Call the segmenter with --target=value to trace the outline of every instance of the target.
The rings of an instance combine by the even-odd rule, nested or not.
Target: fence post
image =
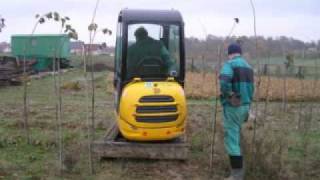
[[[191,61],[191,72],[194,72],[194,58],[192,58]]]
[[[263,67],[263,75],[267,75],[268,73],[268,64],[264,64]]]

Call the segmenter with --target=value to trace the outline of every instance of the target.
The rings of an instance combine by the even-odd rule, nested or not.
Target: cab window
[[[180,58],[179,49],[180,36],[179,35],[179,26],[174,25],[158,24],[130,24],[128,27],[128,36],[126,62],[127,60],[127,77],[128,79],[136,77],[149,78],[165,78],[171,76],[175,76],[178,74],[179,64],[178,62]]]

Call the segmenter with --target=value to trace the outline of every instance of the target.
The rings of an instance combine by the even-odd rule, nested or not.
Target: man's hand
[[[177,72],[175,70],[171,70],[173,71],[170,71],[169,75],[172,77],[177,77]]]
[[[231,105],[235,107],[237,107],[241,106],[241,100],[240,95],[232,92],[231,95],[228,96],[228,100]]]

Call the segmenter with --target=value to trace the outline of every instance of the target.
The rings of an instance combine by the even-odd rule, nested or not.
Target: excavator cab
[[[116,40],[115,57],[114,87],[115,89],[115,104],[117,120],[117,125],[122,136],[127,140],[140,141],[157,141],[174,139],[184,134],[185,130],[186,116],[187,111],[184,91],[185,65],[184,30],[184,23],[181,14],[175,10],[135,10],[125,9],[120,12],[118,19]]]

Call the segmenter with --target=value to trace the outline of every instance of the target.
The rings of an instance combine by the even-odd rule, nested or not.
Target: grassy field
[[[6,175],[14,175],[13,172],[27,177],[29,173],[41,177],[48,173],[47,168],[52,172],[56,172],[51,168],[56,167],[56,160],[57,156],[56,151],[57,144],[55,130],[56,126],[55,113],[55,105],[56,99],[54,98],[53,85],[53,81],[50,76],[40,80],[32,80],[28,88],[29,94],[29,103],[30,107],[29,112],[30,125],[32,144],[28,146],[25,142],[24,133],[22,129],[22,116],[23,108],[21,99],[23,94],[22,87],[11,87],[1,88],[1,122],[1,128],[0,132],[1,136],[1,152],[8,152],[6,153],[0,153],[1,164],[0,172],[4,168],[17,168]],[[64,111],[63,115],[64,123],[63,121],[65,149],[68,153],[69,148],[77,149],[85,143],[86,135],[84,133],[87,126],[85,120],[86,115],[85,111],[86,107],[84,90],[82,86],[82,91],[73,91],[63,90],[63,107]],[[112,109],[111,98],[103,90],[99,91],[99,85],[103,84],[103,80],[97,79],[97,96],[104,100],[97,101],[97,131],[104,133],[104,127],[105,119],[110,119],[112,116],[112,111],[105,111],[105,109]],[[78,71],[74,71],[65,74],[63,77],[64,82],[83,82],[82,74]],[[20,169],[14,165],[18,165],[29,169]],[[101,75],[106,73],[96,74],[102,79]],[[67,145],[72,143],[72,146]]]
[[[252,62],[253,64],[257,64],[259,60],[260,65],[261,64],[283,64],[287,61],[286,58],[287,57],[272,57],[268,58],[264,58],[254,59],[249,62]],[[313,66],[319,62],[320,62],[320,59],[312,59],[294,58],[294,64],[300,66],[300,65],[307,66]]]
[[[52,179],[58,178],[58,153],[56,136],[55,103],[52,87],[53,82],[51,77],[47,77],[39,80],[33,80],[28,88],[30,109],[29,115],[32,144],[28,145],[25,139],[25,134],[22,127],[22,87],[8,87],[0,89],[1,96],[0,135],[1,139],[0,170],[0,177],[6,178],[31,179],[35,179],[45,177]],[[185,177],[180,172],[185,171],[190,178],[195,177],[205,178],[207,175],[207,167],[208,161],[204,164],[199,162],[206,160],[202,143],[204,135],[199,128],[194,130],[195,136],[191,136],[196,145],[192,147],[192,157],[189,163],[173,162],[129,161],[124,160],[116,161],[105,161],[94,164],[98,173],[94,176],[90,176],[88,168],[87,131],[86,116],[85,112],[86,106],[85,100],[84,83],[81,73],[76,70],[63,75],[64,82],[73,82],[78,81],[82,89],[78,91],[68,90],[63,90],[63,120],[64,154],[65,152],[64,163],[65,168],[64,175],[65,179],[139,179],[137,178],[149,179],[153,178],[162,179],[162,174],[169,167],[171,167],[167,178],[174,177]],[[96,130],[97,138],[101,137],[113,121],[113,96],[105,91],[107,74],[104,72],[97,75],[96,84],[97,89],[96,98]],[[206,125],[208,119],[204,117],[199,119],[193,128]],[[210,111],[212,105],[203,105]],[[186,172],[189,168],[195,169],[192,172]],[[194,115],[197,116],[205,112],[199,112]]]
[[[87,135],[85,82],[82,71],[75,69],[63,74],[63,84],[77,82],[79,88],[63,89],[63,140],[64,144],[63,173],[63,179],[169,179],[221,179],[228,174],[228,161],[223,146],[223,134],[221,122],[221,107],[218,107],[217,131],[214,161],[213,178],[210,174],[209,164],[211,135],[214,106],[214,99],[209,97],[199,100],[189,96],[188,102],[188,123],[187,132],[188,140],[191,145],[189,160],[185,162],[132,160],[95,160],[94,166],[96,171],[95,175],[90,175],[88,161]],[[260,102],[252,106],[258,108],[257,125],[257,134],[253,144],[253,134],[254,130],[253,118],[246,124],[243,131],[246,163],[248,179],[315,179],[319,176],[320,163],[319,103],[289,103],[286,112],[282,108],[282,103],[273,102],[268,104],[266,109],[264,103]],[[59,172],[59,164],[55,112],[55,99],[53,89],[53,78],[49,76],[37,80],[33,79],[28,87],[29,95],[29,123],[31,134],[31,144],[27,144],[23,128],[22,117],[23,108],[22,104],[23,87],[0,87],[0,179],[60,179]],[[96,73],[96,139],[101,138],[114,120],[113,109],[112,82],[108,72],[103,71]],[[196,86],[191,91],[196,92],[200,87],[210,92],[214,90],[211,86]],[[188,80],[186,86],[188,94],[189,82],[194,84],[195,80]],[[313,117],[310,117],[310,107],[312,107]]]
[[[258,59],[245,58],[251,63],[249,64],[255,65],[259,63],[262,64],[269,64],[280,65],[284,64],[287,60],[286,61],[286,57],[271,57],[269,58],[256,58]],[[306,59],[298,58],[294,58],[294,65],[301,66],[315,66],[316,64],[320,65],[320,58],[315,59],[305,58]],[[196,67],[201,69],[203,65],[203,61],[206,64],[210,64],[208,65],[212,66],[217,62],[219,61],[217,57],[215,58],[205,58],[204,61],[201,59],[193,58],[194,59],[194,64]],[[190,66],[191,64],[191,58],[187,58],[189,59],[187,61]],[[222,59],[225,60],[227,59]]]

